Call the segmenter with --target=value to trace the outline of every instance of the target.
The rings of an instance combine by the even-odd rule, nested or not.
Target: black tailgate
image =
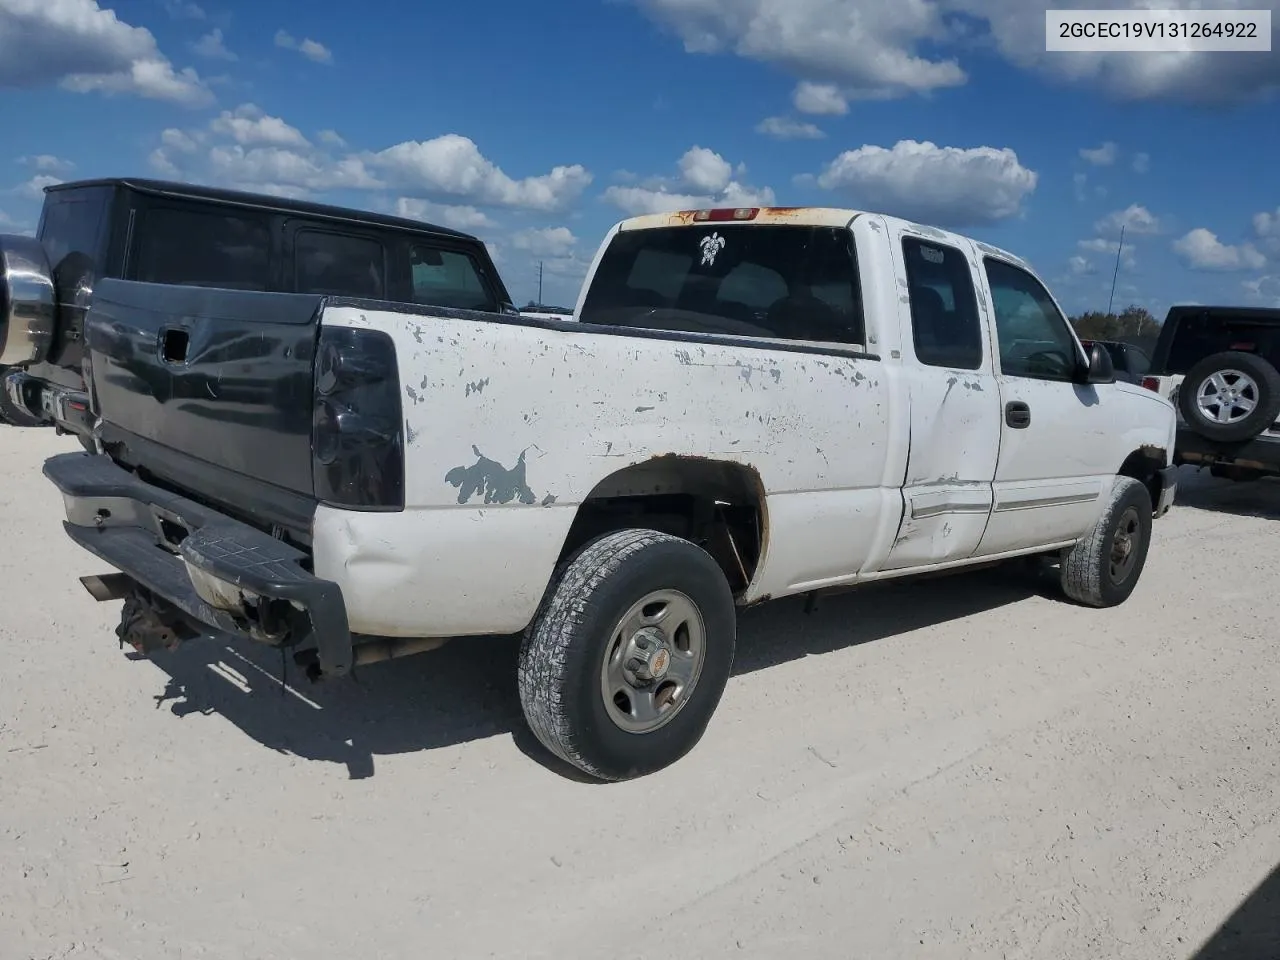
[[[185,475],[198,463],[214,465],[210,476],[222,476],[221,488],[231,476],[309,497],[312,491],[311,439],[313,362],[322,296],[154,284],[108,279],[96,286],[86,323],[92,389],[105,440],[122,439],[134,459],[145,458],[147,449],[161,462],[186,462]],[[163,475],[162,464],[142,462],[143,466]]]

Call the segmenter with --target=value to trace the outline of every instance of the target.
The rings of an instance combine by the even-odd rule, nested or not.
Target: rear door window
[[[272,244],[268,218],[248,212],[156,207],[145,211],[138,229],[139,237],[133,271],[134,279],[145,282],[257,291],[270,290],[272,273]]]
[[[294,292],[372,299],[386,299],[386,270],[383,244],[374,239],[318,230],[301,230],[296,233],[294,241],[295,275]]]
[[[476,263],[469,255],[458,251],[443,249],[426,243],[415,243],[410,246],[410,260],[413,300],[418,304],[475,310],[497,310],[496,301],[484,282]]]
[[[978,311],[970,266],[963,252],[954,247],[906,236],[902,242],[908,288],[914,346],[917,358],[922,364],[958,369],[978,369],[983,363],[982,327]]]
[[[864,323],[853,237],[845,228],[709,224],[705,226],[622,231],[615,235],[595,272],[579,319],[583,323],[788,340],[864,345]]]

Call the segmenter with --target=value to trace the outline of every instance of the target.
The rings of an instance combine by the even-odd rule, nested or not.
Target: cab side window
[[[382,244],[373,239],[313,230],[301,230],[294,236],[295,292],[372,299],[385,299],[385,258]]]
[[[902,243],[906,269],[915,352],[918,360],[926,365],[968,370],[979,369],[983,360],[982,329],[969,264],[963,252],[953,247],[906,236]]]
[[[453,250],[444,249],[421,243],[414,243],[410,248],[413,301],[418,304],[462,309],[494,311],[498,305],[483,280],[475,261],[467,254]]]
[[[1075,340],[1066,321],[1043,286],[1029,273],[1002,260],[985,258],[985,269],[992,297],[1002,373],[1007,376],[1047,380],[1071,381],[1081,360]]]

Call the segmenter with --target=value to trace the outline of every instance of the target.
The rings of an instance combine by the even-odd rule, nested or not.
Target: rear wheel
[[[561,567],[522,643],[518,679],[523,712],[533,733],[551,752],[591,776],[603,780],[621,780],[657,771],[684,757],[701,739],[729,679],[736,639],[736,609],[727,579],[707,552],[686,540],[650,530],[630,529],[606,534],[585,547]]]
[[[1063,592],[1076,602],[1095,607],[1110,607],[1124,602],[1134,590],[1144,568],[1150,541],[1153,508],[1149,491],[1144,484],[1130,477],[1120,476],[1115,480],[1108,504],[1090,532],[1073,547],[1063,552],[1060,575]]]
[[[1257,355],[1236,351],[1227,351],[1204,358],[1189,370],[1178,393],[1178,405],[1185,421],[1192,431],[1210,440],[1232,442],[1248,440],[1269,428],[1280,414],[1280,374],[1272,364]]]

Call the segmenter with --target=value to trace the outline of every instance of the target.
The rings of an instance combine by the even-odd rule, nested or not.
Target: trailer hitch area
[[[174,606],[162,598],[154,596],[140,586],[134,586],[125,596],[120,623],[115,630],[121,647],[127,642],[140,654],[148,657],[158,649],[172,650],[185,641],[197,638],[202,634],[192,626],[186,616]]]

